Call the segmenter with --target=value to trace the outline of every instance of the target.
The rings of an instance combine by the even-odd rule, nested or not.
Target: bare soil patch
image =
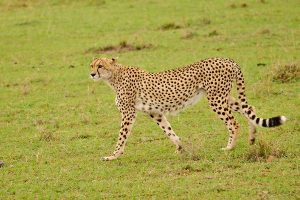
[[[110,45],[102,47],[91,48],[85,51],[87,52],[84,53],[119,53],[133,51],[138,51],[146,49],[149,49],[153,47],[153,45],[151,44],[130,44],[125,41],[121,41],[118,45]]]

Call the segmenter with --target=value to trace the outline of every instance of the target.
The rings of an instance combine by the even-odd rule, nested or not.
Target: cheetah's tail
[[[285,116],[278,116],[266,119],[261,118],[257,117],[255,112],[252,106],[248,105],[246,98],[245,91],[245,87],[244,78],[242,73],[238,65],[236,65],[236,79],[238,94],[238,98],[240,102],[240,111],[251,121],[253,125],[264,127],[273,127],[282,125],[287,119]]]
[[[249,115],[249,117],[253,123],[262,127],[273,127],[282,125],[287,119],[285,116],[281,116],[273,117],[268,119],[264,119],[256,117],[253,121]]]

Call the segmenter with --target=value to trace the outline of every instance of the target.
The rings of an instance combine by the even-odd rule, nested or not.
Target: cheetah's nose
[[[92,73],[90,74],[92,78],[93,77],[97,74],[95,73]]]

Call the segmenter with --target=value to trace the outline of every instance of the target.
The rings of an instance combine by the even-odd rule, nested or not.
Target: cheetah
[[[122,117],[118,140],[114,152],[109,156],[101,158],[106,161],[116,159],[123,154],[126,142],[131,132],[138,111],[145,112],[154,120],[176,147],[177,153],[183,150],[180,139],[175,133],[166,117],[167,114],[173,114],[178,112],[189,106],[194,105],[204,95],[207,97],[210,107],[225,124],[229,132],[229,138],[226,146],[223,150],[229,150],[234,149],[239,130],[239,125],[232,114],[232,112],[238,112],[244,116],[248,121],[249,127],[249,143],[254,144],[255,140],[256,126],[267,127],[279,126],[285,122],[287,118],[284,116],[279,116],[267,119],[259,118],[256,114],[254,107],[248,104],[245,94],[245,84],[243,75],[238,64],[231,59],[223,58],[213,58],[205,59],[183,67],[171,70],[155,73],[151,73],[135,67],[124,66],[120,64],[113,58],[96,58],[90,63],[91,69],[90,77],[95,81],[102,80],[112,87],[116,94],[116,98],[115,102]],[[234,82],[236,82],[238,96],[238,100],[230,95],[231,89]]]

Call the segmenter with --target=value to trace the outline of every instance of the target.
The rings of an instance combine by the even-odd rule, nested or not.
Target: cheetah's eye
[[[103,65],[98,65],[98,69],[101,68],[103,68]]]

